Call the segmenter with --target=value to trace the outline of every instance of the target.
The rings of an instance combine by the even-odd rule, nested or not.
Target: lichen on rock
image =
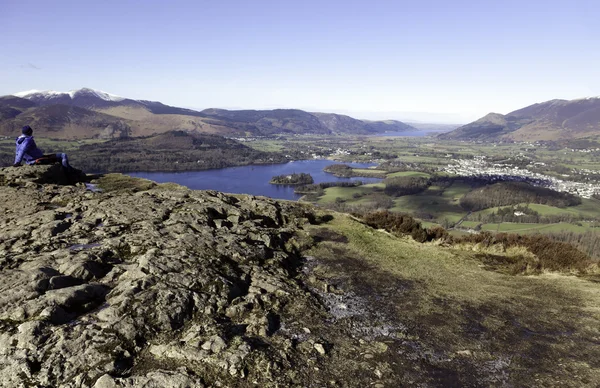
[[[0,377],[5,385],[23,384],[74,386],[133,386],[144,383],[170,381],[169,386],[199,386],[205,383],[230,385],[237,379],[250,378],[257,381],[292,383],[284,369],[294,357],[277,349],[286,338],[275,337],[288,304],[311,299],[294,279],[294,268],[300,265],[301,257],[288,249],[290,240],[308,219],[292,214],[306,215],[305,205],[279,202],[270,199],[250,196],[229,196],[213,191],[168,190],[156,185],[147,190],[100,193],[91,193],[82,186],[26,185],[58,170],[51,166],[30,172],[28,167],[13,170],[22,174],[4,174],[7,185],[0,187],[2,226],[0,268],[0,320],[4,329],[0,341]]]

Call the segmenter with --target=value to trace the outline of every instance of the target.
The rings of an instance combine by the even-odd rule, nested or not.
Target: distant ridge
[[[41,106],[60,104],[76,106],[88,109],[103,109],[113,107],[127,106],[132,107],[141,107],[149,110],[150,112],[158,114],[183,114],[200,116],[199,112],[189,109],[168,106],[158,102],[143,100],[136,100],[122,97],[102,91],[89,88],[84,88],[67,92],[31,90],[23,92],[15,93],[14,96],[29,100]]]
[[[589,97],[572,100],[563,100],[557,99],[531,105],[504,115],[495,113],[491,113],[476,121],[458,128],[453,131],[438,136],[443,139],[495,141],[499,140],[520,141],[553,140],[583,138],[600,134],[600,97]]]
[[[121,101],[125,98],[101,91],[88,88],[83,88],[78,90],[74,90],[67,92],[60,92],[48,90],[45,91],[33,90],[16,93],[14,94],[16,97],[25,98],[36,101],[46,100],[50,100],[58,98],[65,98],[68,96],[71,100],[82,95],[92,95],[106,101]]]
[[[108,138],[150,135],[174,130],[178,130],[217,134],[225,136],[261,136],[277,134],[367,134],[389,131],[415,130],[412,126],[396,120],[380,121],[366,121],[355,119],[349,116],[330,113],[313,113],[295,109],[253,110],[229,110],[212,108],[201,111],[171,106],[156,101],[136,100],[89,88],[84,88],[67,92],[31,90],[0,97],[0,135],[14,135],[24,124],[33,125],[38,136],[48,136],[56,138]]]

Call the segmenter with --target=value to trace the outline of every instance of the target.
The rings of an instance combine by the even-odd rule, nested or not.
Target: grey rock
[[[59,164],[51,165],[24,165],[20,167],[14,167],[0,168],[0,185],[4,185],[17,186],[21,185],[29,189],[37,189],[38,184],[48,184],[71,185],[81,182],[87,181],[87,177],[82,171],[75,169],[67,171]]]
[[[205,386],[197,379],[192,378],[184,371],[165,371],[161,370],[150,372],[143,376],[138,376],[126,378],[114,378],[107,374],[101,376],[94,384],[93,388],[126,388],[131,387],[160,388],[201,388]]]
[[[323,355],[327,354],[326,353],[325,347],[321,344],[319,343],[315,343],[314,345],[314,349],[320,354]]]
[[[213,336],[207,341],[202,345],[202,349],[209,350],[213,352],[214,353],[219,353],[225,349],[227,345],[223,339],[217,335],[216,335],[214,336]]]
[[[56,170],[54,166],[39,168],[25,167],[1,170],[0,201],[1,226],[0,285],[0,381],[7,386],[124,387],[196,387],[205,382],[212,386],[237,386],[236,380],[251,377],[262,385],[291,385],[294,380],[290,371],[280,367],[294,357],[290,338],[279,330],[282,323],[278,312],[291,303],[319,304],[294,279],[287,266],[301,259],[283,249],[285,239],[297,232],[301,222],[285,215],[300,204],[282,203],[265,198],[227,195],[210,191],[166,190],[159,186],[135,193],[90,193],[82,186],[63,186],[37,183],[41,176]]]

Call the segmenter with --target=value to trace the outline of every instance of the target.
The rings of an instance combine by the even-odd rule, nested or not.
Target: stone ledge
[[[80,182],[86,182],[87,178],[86,174],[80,170],[74,169],[68,174],[60,164],[54,164],[52,165],[24,165],[20,167],[10,167],[0,168],[0,185],[9,186],[16,186],[31,182],[39,184],[73,185]]]

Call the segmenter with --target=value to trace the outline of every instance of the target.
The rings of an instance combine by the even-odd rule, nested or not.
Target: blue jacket
[[[38,148],[32,136],[22,135],[16,139],[16,147],[15,164],[19,164],[23,160],[28,164],[33,164],[35,160],[41,158],[43,155],[43,151]]]

